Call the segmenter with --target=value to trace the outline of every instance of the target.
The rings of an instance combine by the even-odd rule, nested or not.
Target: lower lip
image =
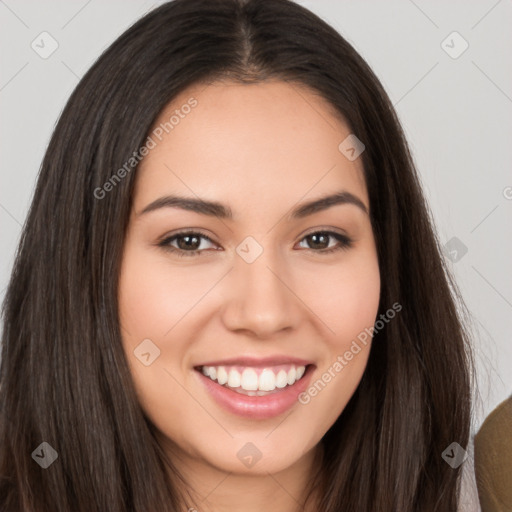
[[[194,370],[202,382],[206,389],[217,403],[226,410],[236,415],[254,419],[266,419],[275,417],[285,412],[298,402],[298,397],[307,387],[311,379],[311,375],[314,370],[314,365],[309,365],[306,370],[302,378],[290,386],[287,386],[280,391],[264,396],[247,396],[225,387],[205,376],[201,372]]]

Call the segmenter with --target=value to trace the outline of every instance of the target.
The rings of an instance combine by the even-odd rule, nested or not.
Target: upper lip
[[[253,357],[249,356],[241,357],[234,357],[226,359],[221,359],[205,362],[195,366],[197,367],[210,366],[246,366],[250,367],[252,366],[256,367],[265,366],[274,366],[286,364],[293,364],[299,366],[306,366],[313,363],[310,361],[294,357],[283,355],[275,355],[277,356],[259,357]]]

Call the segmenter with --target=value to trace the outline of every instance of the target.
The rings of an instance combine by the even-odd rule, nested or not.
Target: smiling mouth
[[[195,370],[200,372],[206,377],[220,385],[237,393],[248,396],[265,396],[278,393],[292,386],[302,379],[307,369],[310,365],[300,365],[291,363],[272,366],[256,367],[247,367],[232,365],[208,366],[203,366],[195,367]]]

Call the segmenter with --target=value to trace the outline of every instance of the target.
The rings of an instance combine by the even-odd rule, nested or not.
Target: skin
[[[318,469],[319,441],[340,415],[360,382],[369,354],[370,342],[306,405],[298,403],[282,415],[271,419],[253,420],[234,415],[220,407],[204,389],[193,367],[203,362],[240,355],[265,356],[284,354],[313,361],[316,366],[312,384],[346,352],[358,334],[375,323],[379,303],[380,279],[375,242],[368,214],[353,204],[339,204],[300,219],[289,219],[289,212],[298,205],[339,191],[348,191],[370,207],[360,158],[350,162],[337,147],[351,132],[327,102],[306,88],[276,81],[257,84],[197,84],[182,93],[162,113],[156,124],[165,121],[193,95],[199,103],[144,159],[139,167],[121,269],[119,295],[123,343],[141,406],[157,428],[162,443],[187,482],[194,509],[201,511],[300,511],[313,470]],[[169,194],[219,201],[232,209],[232,221],[172,207],[141,213],[152,201]],[[201,254],[181,257],[157,245],[159,241],[183,229],[199,230],[214,241],[199,238]],[[151,339],[161,354],[150,366],[144,366],[133,354],[143,339]],[[306,235],[325,230],[343,234],[352,239],[352,246],[324,255],[322,251],[340,244],[333,236],[316,242]],[[247,236],[252,236],[264,252],[250,265],[235,250]],[[246,468],[235,454],[249,441],[263,454],[253,468]],[[170,245],[185,253],[186,245],[178,237]]]

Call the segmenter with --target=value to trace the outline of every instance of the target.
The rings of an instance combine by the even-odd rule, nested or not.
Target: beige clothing
[[[498,406],[487,418],[475,437],[475,470],[479,496],[482,512],[512,512],[512,396]]]

